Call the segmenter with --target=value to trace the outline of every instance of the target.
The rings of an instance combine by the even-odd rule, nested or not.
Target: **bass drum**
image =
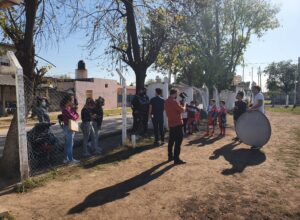
[[[259,111],[248,111],[241,115],[238,120],[235,127],[237,135],[242,142],[248,145],[257,147],[261,147],[265,145],[270,140],[271,134],[271,127],[270,123],[268,119],[264,114]]]

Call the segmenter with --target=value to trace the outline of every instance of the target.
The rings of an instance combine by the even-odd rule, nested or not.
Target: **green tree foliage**
[[[265,32],[271,29],[278,27],[278,21],[276,17],[279,9],[265,0],[208,0],[204,1],[192,0],[173,0],[169,5],[170,8],[178,13],[182,19],[174,32],[178,36],[174,37],[181,40],[176,42],[182,44],[175,46],[181,48],[190,48],[185,50],[189,51],[188,56],[184,56],[184,62],[178,62],[176,69],[183,79],[189,78],[185,75],[190,73],[193,77],[192,83],[199,82],[205,82],[211,89],[214,84],[220,90],[229,88],[231,84],[237,67],[240,63],[246,49],[250,42],[251,36],[262,37]],[[166,69],[172,64],[168,63],[171,59],[167,57],[156,63],[158,66]],[[182,49],[176,55],[171,49],[169,55],[180,59],[180,53],[186,53]],[[203,77],[203,80],[195,80],[195,77]],[[186,68],[190,65],[194,65],[194,68]],[[165,47],[164,52],[169,50]],[[196,71],[191,74],[190,71]]]
[[[286,94],[288,94],[294,89],[296,77],[297,69],[297,65],[292,63],[292,61],[288,60],[290,61],[283,61],[276,63],[274,62],[267,66],[265,70],[264,71],[265,75],[268,77],[267,82],[267,87],[270,92],[279,92],[277,91],[283,92]]]

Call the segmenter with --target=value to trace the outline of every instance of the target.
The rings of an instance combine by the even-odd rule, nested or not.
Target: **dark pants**
[[[133,122],[132,133],[136,133],[138,130],[140,126],[141,120],[140,114],[136,113],[133,113]]]
[[[188,118],[184,118],[183,121],[184,125],[183,123],[184,134],[188,133],[187,132],[187,126]]]
[[[141,115],[142,129],[143,129],[142,132],[142,134],[146,134],[148,130],[148,120],[149,118],[148,113],[144,113],[142,114]]]
[[[163,118],[161,119],[159,119],[155,117],[153,117],[152,120],[154,132],[155,140],[155,142],[158,142],[159,140],[159,133],[160,135],[161,141],[164,141],[164,122]]]
[[[169,138],[168,149],[168,154],[169,158],[172,158],[173,156],[173,146],[175,143],[174,152],[174,161],[178,161],[180,158],[179,159],[181,144],[183,139],[183,135],[182,126],[183,125],[178,126],[170,128]]]

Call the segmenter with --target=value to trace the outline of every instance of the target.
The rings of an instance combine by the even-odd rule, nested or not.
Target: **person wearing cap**
[[[47,98],[44,97],[40,98],[42,97],[37,97],[37,103],[36,114],[38,118],[39,123],[50,123],[50,118],[48,114],[48,111],[49,103],[47,99]]]
[[[182,107],[177,101],[177,95],[178,93],[176,89],[171,89],[169,98],[165,101],[165,109],[168,120],[169,130],[168,154],[168,161],[173,161],[174,159],[174,164],[178,165],[180,164],[184,164],[185,162],[180,159],[181,146],[183,138],[183,123],[181,115],[185,110],[185,105],[184,103]],[[173,146],[174,148],[174,155],[173,152]]]

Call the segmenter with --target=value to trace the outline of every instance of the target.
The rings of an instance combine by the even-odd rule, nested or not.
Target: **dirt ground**
[[[297,144],[294,131],[300,128],[300,116],[280,113],[268,113],[273,129],[271,141],[260,151],[251,151],[248,146],[232,142],[234,134],[233,128],[228,129],[227,136],[221,139],[216,136],[209,139],[201,138],[202,132],[185,139],[182,149],[182,159],[188,163],[179,167],[166,162],[167,156],[167,150],[166,145],[159,147],[149,147],[142,152],[137,153],[122,161],[112,160],[108,163],[95,164],[81,168],[72,168],[69,174],[48,182],[45,186],[37,188],[27,193],[4,195],[0,197],[0,204],[11,211],[15,219],[132,219],[271,219],[300,219],[300,196],[299,143]]]

